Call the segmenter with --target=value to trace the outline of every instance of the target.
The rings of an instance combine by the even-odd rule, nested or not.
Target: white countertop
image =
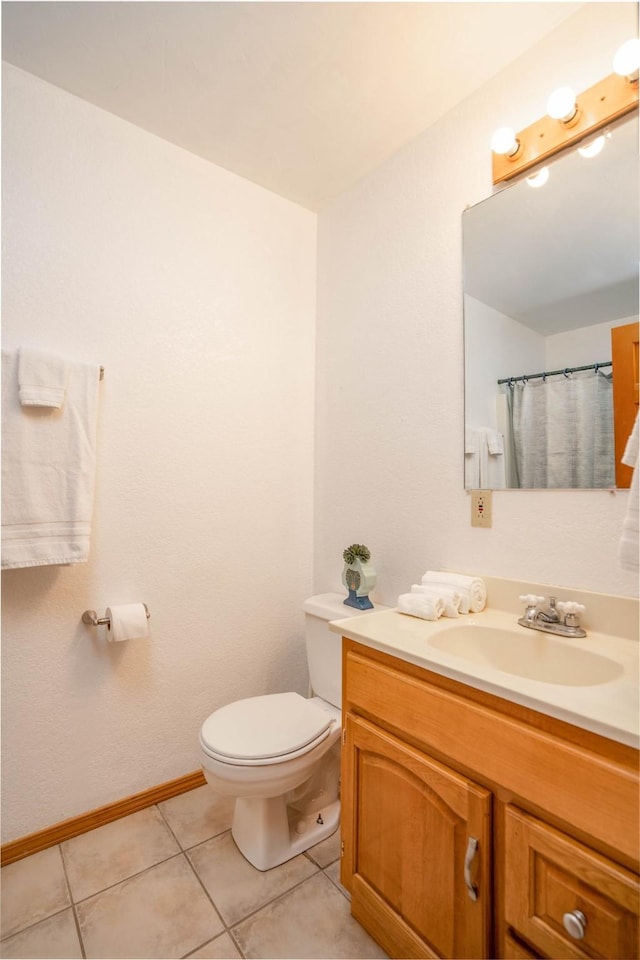
[[[620,673],[611,680],[586,686],[544,682],[505,672],[486,663],[476,662],[437,648],[433,643],[436,639],[442,640],[444,632],[464,624],[514,631],[513,644],[517,643],[519,634],[546,637],[551,635],[517,625],[518,613],[486,607],[484,612],[429,621],[399,613],[393,608],[333,621],[329,626],[332,631],[418,666],[636,748],[640,747],[639,664],[639,645],[637,640],[587,629],[587,637],[579,639],[553,636],[553,640],[577,651],[576,657],[583,651],[606,658],[620,666]]]

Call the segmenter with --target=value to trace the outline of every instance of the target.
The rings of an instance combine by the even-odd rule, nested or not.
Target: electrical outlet
[[[492,525],[492,490],[475,489],[471,491],[471,525],[477,527],[490,528]]]

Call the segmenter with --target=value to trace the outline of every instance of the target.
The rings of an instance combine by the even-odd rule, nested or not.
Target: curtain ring
[[[600,367],[599,363],[595,363],[594,365],[594,369],[595,375],[597,375]]]
[[[547,373],[548,372],[543,372],[542,377],[543,384],[544,383],[546,383]]]
[[[568,379],[570,378],[570,372],[569,368],[565,368],[563,372],[564,377]]]

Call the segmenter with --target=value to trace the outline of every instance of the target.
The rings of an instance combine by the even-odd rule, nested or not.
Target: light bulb
[[[578,153],[585,158],[590,158],[599,154],[604,147],[606,140],[605,136],[601,135],[596,138],[587,145],[578,148]]]
[[[614,57],[613,64],[613,68],[615,73],[626,78],[632,82],[638,79],[640,64],[640,40],[635,38],[627,41],[619,48]]]
[[[555,119],[565,122],[570,121],[575,115],[577,111],[575,95],[571,87],[565,86],[556,89],[549,97],[547,103],[547,111],[548,115]]]
[[[514,156],[518,151],[520,145],[517,139],[513,128],[507,127],[501,127],[494,132],[491,142],[491,146],[494,153],[501,155]]]
[[[549,177],[549,170],[547,167],[543,167],[538,173],[526,178],[526,181],[528,185],[534,188],[538,188],[546,184]]]

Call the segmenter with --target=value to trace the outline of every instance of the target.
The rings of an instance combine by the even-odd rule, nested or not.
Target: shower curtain
[[[596,369],[587,371],[556,375],[522,382],[510,382],[507,387],[513,456],[516,474],[514,485],[524,488],[587,488],[615,486],[612,387],[612,376]]]

